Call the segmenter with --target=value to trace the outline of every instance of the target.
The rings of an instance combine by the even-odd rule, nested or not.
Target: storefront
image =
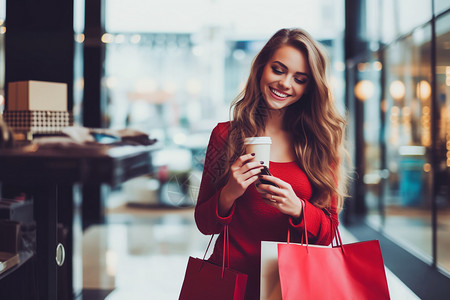
[[[432,0],[398,1],[346,1],[347,11],[347,42],[346,46],[347,84],[347,100],[351,122],[349,134],[353,161],[357,174],[352,189],[355,198],[349,203],[346,219],[350,223],[352,216],[363,215],[366,223],[399,246],[446,276],[450,276],[450,237],[449,233],[450,221],[450,4],[445,1]],[[353,21],[351,15],[358,17]]]

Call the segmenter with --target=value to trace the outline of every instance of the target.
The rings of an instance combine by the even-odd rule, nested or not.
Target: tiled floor
[[[374,228],[383,228],[384,234],[410,252],[417,256],[422,258],[426,261],[432,261],[432,224],[431,209],[422,209],[403,207],[395,207],[386,209],[386,217],[382,226],[379,215],[369,215],[367,219],[368,223]],[[450,245],[450,210],[447,208],[438,210],[437,227],[437,253],[438,263],[444,272],[450,273]]]
[[[105,297],[99,295],[97,299],[120,300],[134,300],[147,299],[170,300],[177,299],[180,291],[187,262],[189,256],[202,257],[209,239],[198,231],[195,225],[192,208],[168,209],[130,208],[121,201],[120,192],[110,199],[107,217],[108,224],[91,226],[83,234],[83,289],[112,291]],[[388,270],[386,270],[392,299],[419,299]],[[344,244],[357,240],[342,227],[341,232]]]
[[[114,290],[106,299],[177,299],[183,279],[185,269],[189,255],[200,256],[206,247],[208,239],[197,231],[192,223],[193,215],[192,209],[176,211],[149,211],[147,216],[139,216],[130,217],[123,215],[113,215],[109,217],[111,224],[92,226],[84,233],[84,269],[83,276],[84,288],[93,289]]]

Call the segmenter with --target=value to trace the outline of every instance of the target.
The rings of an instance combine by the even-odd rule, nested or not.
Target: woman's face
[[[264,67],[260,82],[260,89],[269,109],[282,109],[298,101],[306,91],[310,78],[310,69],[306,57],[303,52],[291,46],[285,45],[275,51],[272,57]]]

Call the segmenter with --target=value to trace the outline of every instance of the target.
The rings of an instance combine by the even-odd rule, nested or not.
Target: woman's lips
[[[276,99],[280,100],[284,100],[291,95],[282,92],[273,88],[269,87],[269,89],[271,92],[272,96]]]

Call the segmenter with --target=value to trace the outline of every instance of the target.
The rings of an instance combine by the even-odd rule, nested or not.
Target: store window
[[[409,33],[415,28],[430,21],[432,17],[432,6],[430,0],[384,0],[380,1],[368,0],[380,3],[381,14],[380,25],[382,28],[382,34],[381,39],[384,44],[388,44],[389,43],[399,36]]]
[[[355,97],[355,101],[361,102],[363,109],[363,116],[362,120],[363,130],[363,143],[364,155],[363,180],[365,187],[365,198],[368,214],[370,216],[380,216],[379,222],[382,223],[382,184],[382,180],[385,175],[385,171],[383,171],[383,148],[380,144],[382,137],[383,130],[382,113],[383,108],[380,104],[382,90],[380,86],[382,70],[382,64],[377,55],[373,54],[371,58],[365,61],[361,61],[356,64],[357,81],[353,89]]]
[[[446,270],[450,274],[449,236],[450,218],[450,13],[447,13],[436,20],[436,88],[438,107],[438,135],[436,148],[438,152],[438,161],[436,173],[436,202],[438,211],[437,242],[437,264]]]
[[[386,180],[383,189],[384,220],[383,229],[386,233],[405,248],[431,262],[432,252],[432,237],[431,216],[432,196],[431,155],[432,151],[431,118],[432,101],[431,84],[431,25],[426,25],[415,30],[410,34],[386,47],[384,53],[384,62],[385,74],[383,83],[384,87],[381,104],[385,122],[385,128],[382,139],[385,146],[384,163],[386,169],[384,171]],[[370,221],[377,222],[373,217]]]
[[[432,265],[435,261],[440,269],[450,275],[449,237],[448,233],[450,214],[450,67],[450,5],[448,1],[434,0],[382,0],[363,0],[362,10],[366,13],[361,15],[361,40],[366,42],[367,48],[353,57],[348,67],[350,76],[347,83],[357,104],[348,108],[355,114],[356,152],[352,154],[358,161],[363,180],[358,196],[364,194],[364,205],[360,211],[367,212],[367,221],[372,227],[381,231],[402,247]],[[432,25],[435,20],[434,31]]]
[[[449,9],[450,9],[450,4],[448,0],[433,0],[434,2],[434,14],[437,15],[438,15],[444,12]]]

